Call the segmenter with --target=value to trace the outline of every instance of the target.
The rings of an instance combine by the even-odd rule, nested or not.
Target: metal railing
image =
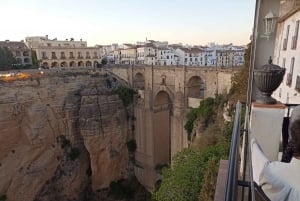
[[[242,105],[239,101],[236,107],[234,123],[232,133],[230,152],[229,157],[229,161],[227,181],[225,197],[225,201],[231,201],[242,200],[255,201],[257,195],[260,200],[269,200],[265,195],[260,187],[256,185],[253,180],[252,165],[252,161],[251,154],[250,146],[247,146],[249,141],[247,133],[249,120],[247,116],[248,112],[246,112],[245,123],[244,129],[241,128],[241,113]],[[247,172],[249,173],[249,181],[246,181],[245,175],[242,175],[242,179],[240,181],[238,177],[239,163],[239,159],[240,137],[242,131],[246,133],[244,136],[246,140],[245,142],[246,146],[245,147],[245,151],[242,157],[248,161],[248,168]],[[286,108],[286,113],[285,118],[289,118],[291,113],[291,109],[300,104],[285,104]],[[247,162],[244,160],[243,173],[245,173],[247,168],[245,166]],[[244,189],[248,187],[248,193],[244,194]],[[241,191],[238,191],[239,186],[245,188]],[[286,138],[289,136],[282,136],[282,138]],[[288,132],[286,130],[283,134]],[[241,196],[239,193],[241,192]],[[247,197],[244,195],[248,195]]]
[[[227,181],[225,197],[225,201],[233,201],[237,200],[238,180],[238,169],[239,149],[240,142],[241,122],[241,112],[242,106],[240,102],[238,102],[236,106],[235,116],[232,134],[230,150],[229,159],[229,163]]]

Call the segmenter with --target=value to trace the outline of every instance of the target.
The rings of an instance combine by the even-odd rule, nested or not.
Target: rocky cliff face
[[[129,129],[124,107],[121,100],[114,94],[104,87],[104,77],[79,74],[55,74],[21,81],[8,82],[0,82],[0,195],[6,195],[8,201],[59,200],[84,200],[85,189],[92,187],[95,190],[108,187],[111,182],[122,178],[126,178],[128,174],[128,156],[126,144],[129,134]]]

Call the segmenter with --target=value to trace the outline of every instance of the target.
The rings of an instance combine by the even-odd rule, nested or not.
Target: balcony
[[[75,59],[75,57],[74,56],[70,56],[69,59]]]
[[[77,58],[79,59],[83,59],[83,56],[78,56]]]
[[[65,56],[61,56],[60,59],[66,59],[66,57]]]
[[[86,56],[86,59],[91,59],[91,57],[90,56]]]
[[[93,59],[98,59],[98,56],[93,56]]]
[[[48,59],[48,57],[46,56],[42,56],[42,59]]]
[[[57,59],[57,57],[56,56],[52,56],[51,59]]]

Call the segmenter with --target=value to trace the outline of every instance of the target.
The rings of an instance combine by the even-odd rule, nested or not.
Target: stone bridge
[[[147,189],[152,190],[160,179],[160,176],[157,171],[159,167],[166,165],[171,163],[171,157],[184,148],[188,146],[187,134],[184,128],[185,120],[187,111],[191,108],[198,107],[201,100],[208,97],[214,97],[216,94],[228,92],[231,86],[231,78],[234,73],[241,69],[218,69],[214,67],[207,68],[203,67],[194,67],[178,66],[174,67],[166,66],[132,66],[124,67],[121,66],[117,67],[110,67],[106,69],[110,73],[126,82],[132,87],[137,89],[139,93],[139,97],[137,102],[134,106],[134,111],[136,119],[135,124],[135,137],[137,145],[137,149],[135,155],[135,174],[138,179]]]

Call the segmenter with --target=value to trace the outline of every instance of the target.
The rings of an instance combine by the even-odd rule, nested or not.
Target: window
[[[52,55],[52,59],[57,59],[56,54],[57,53],[53,52],[50,54]]]
[[[296,84],[295,88],[297,92],[300,92],[300,77],[298,74],[296,80]]]
[[[294,65],[295,59],[296,58],[292,57],[290,67],[290,73],[293,74]]]
[[[296,21],[295,30],[294,36],[292,38],[292,44],[291,49],[296,49],[297,45],[298,34],[299,26],[299,21],[300,20]]]
[[[289,73],[287,75],[286,81],[286,85],[291,86],[292,83],[293,71],[295,58],[293,57],[291,60],[290,69]]]
[[[47,57],[46,52],[42,52],[42,59],[47,59]]]
[[[285,68],[286,58],[283,58],[282,63],[282,68]]]
[[[74,59],[74,57],[73,52],[69,52],[70,58],[70,59]]]
[[[65,53],[63,52],[61,52],[61,59],[65,59]]]
[[[287,48],[288,39],[289,33],[290,25],[288,25],[286,31],[286,35],[283,41],[283,50],[286,50]]]

